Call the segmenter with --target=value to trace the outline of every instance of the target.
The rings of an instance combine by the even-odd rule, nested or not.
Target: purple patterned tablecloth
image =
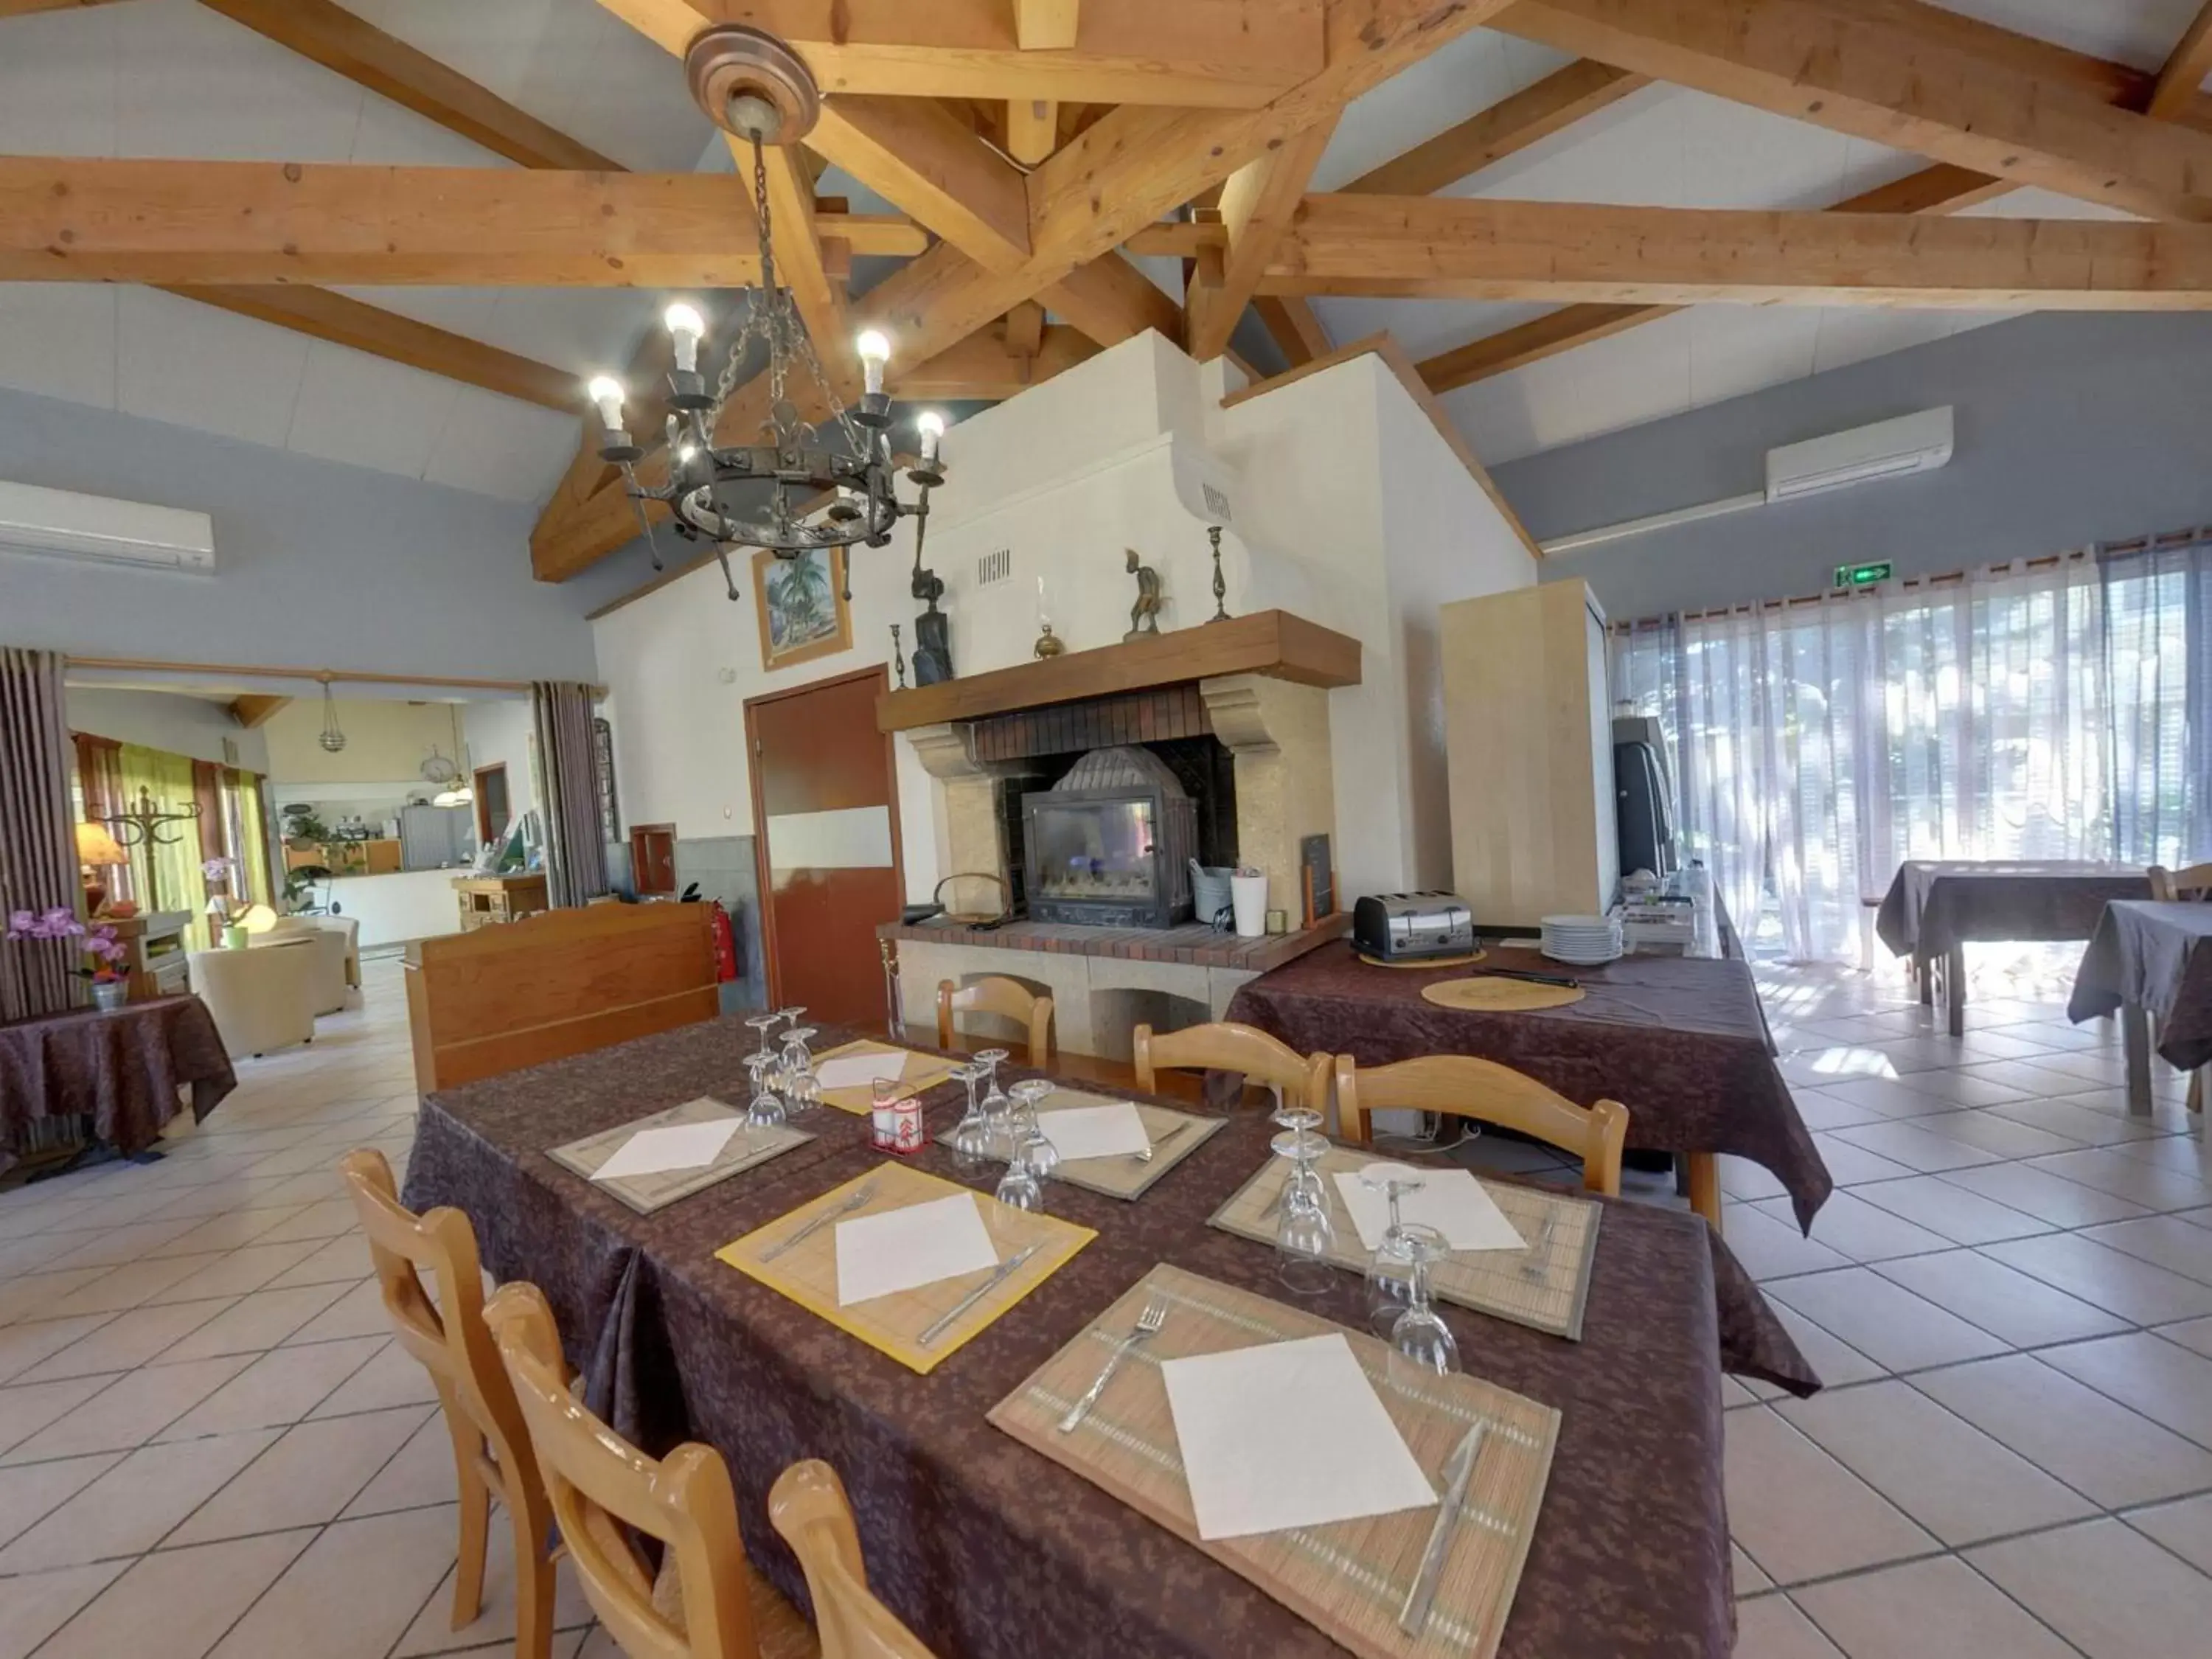
[[[235,1077],[210,1015],[198,998],[187,994],[131,1004],[110,1013],[88,1009],[0,1025],[0,1170],[14,1163],[24,1130],[33,1121],[76,1115],[88,1115],[97,1139],[127,1154],[149,1147],[182,1107],[179,1091],[189,1085],[195,1121],[204,1119],[235,1086]]]
[[[824,1107],[799,1120],[817,1141],[648,1216],[640,1216],[553,1164],[544,1149],[703,1094],[742,1102],[752,1034],[726,1018],[430,1096],[422,1105],[406,1185],[410,1206],[456,1205],[474,1220],[487,1267],[544,1289],[595,1403],[653,1452],[686,1436],[713,1443],[731,1461],[746,1548],[785,1595],[801,1597],[797,1565],[766,1523],[765,1493],[794,1459],[823,1456],[839,1468],[854,1498],[872,1585],[935,1651],[972,1658],[1324,1659],[1335,1644],[1220,1565],[988,1425],[985,1413],[1153,1265],[1163,1261],[1266,1294],[1277,1294],[1271,1252],[1206,1225],[1206,1218],[1267,1157],[1268,1124],[1247,1115],[1206,1141],[1134,1205],[1052,1183],[1047,1207],[1099,1233],[1063,1270],[925,1378],[713,1258],[714,1249],[875,1164],[863,1121]],[[1545,1505],[1501,1652],[1516,1659],[1728,1654],[1733,1638],[1718,1379],[1723,1364],[1806,1394],[1820,1384],[1742,1269],[1704,1223],[1683,1214],[1616,1202],[1603,1220],[1581,1344],[1448,1307],[1468,1369],[1562,1410],[1562,1432]],[[1356,1323],[1364,1293],[1351,1274],[1313,1306]],[[945,1148],[931,1146],[920,1167],[988,1191],[990,1174],[962,1175]],[[957,1084],[925,1097],[933,1133],[958,1116]]]
[[[2212,903],[2118,901],[2108,905],[2087,945],[2069,1000],[2068,1016],[2075,1022],[2112,1013],[2124,1003],[2145,1009],[2157,1018],[2157,1053],[2179,1069],[2193,1070],[2212,1062]]]
[[[2148,875],[2142,867],[2068,860],[1907,860],[1900,866],[1876,913],[1875,933],[1895,955],[1942,956],[1966,941],[2063,941],[2090,939],[2108,902],[2150,897]]]
[[[1474,1054],[1517,1068],[1582,1105],[1609,1097],[1630,1109],[1629,1147],[1680,1152],[1723,1152],[1749,1158],[1767,1169],[1789,1189],[1800,1224],[1808,1228],[1833,1184],[1780,1073],[1748,964],[1740,960],[1629,956],[1601,968],[1563,968],[1533,951],[1493,945],[1478,968],[1385,969],[1362,962],[1348,943],[1338,942],[1244,984],[1233,996],[1225,1017],[1268,1032],[1302,1053],[1348,1054],[1363,1067],[1436,1054]],[[1490,967],[1520,968],[1577,977],[1586,994],[1582,1002],[1559,1008],[1506,1013],[1442,1008],[1422,999],[1423,987]]]

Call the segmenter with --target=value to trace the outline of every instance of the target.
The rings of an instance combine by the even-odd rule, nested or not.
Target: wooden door
[[[903,890],[891,738],[874,723],[874,698],[886,688],[886,671],[880,667],[747,702],[745,714],[770,1000],[775,1006],[804,1005],[811,1024],[836,1021],[877,1026],[887,1018],[877,928],[900,915]]]

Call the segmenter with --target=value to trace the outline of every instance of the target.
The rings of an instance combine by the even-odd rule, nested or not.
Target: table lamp
[[[96,871],[127,864],[128,857],[105,824],[82,820],[75,824],[76,844],[82,871],[88,915],[99,915],[107,901],[106,882]]]
[[[267,933],[275,927],[278,916],[267,903],[257,902],[250,906],[224,929],[224,942],[227,948],[246,948],[250,936]]]

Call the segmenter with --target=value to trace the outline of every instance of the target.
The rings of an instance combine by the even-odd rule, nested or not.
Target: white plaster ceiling
[[[0,284],[0,384],[526,502],[544,498],[575,452],[574,418],[153,291],[88,285]],[[501,159],[188,0],[132,0],[0,20],[0,152],[503,167]],[[2002,314],[1705,306],[1447,395],[1444,403],[1478,453],[1495,463],[1996,321]],[[1686,206],[1816,209],[1917,169],[1921,159],[1678,88],[1653,86],[1454,189],[1458,195]],[[676,64],[592,0],[345,0],[350,9],[625,166],[645,170],[728,169],[730,158],[685,96]],[[1332,188],[1551,73],[1565,58],[1513,37],[1480,30],[1463,37],[1347,110],[1316,174],[1316,188]],[[366,288],[348,294],[581,375],[628,361],[660,296],[617,291]],[[2197,0],[1942,0],[1953,9],[2146,68],[2155,68],[2192,16]],[[1541,306],[1322,299],[1316,308],[1337,342],[1389,327],[1419,358],[1527,320]],[[2026,191],[1976,210],[2012,216],[2082,213],[2082,204]],[[821,185],[867,212],[884,205],[833,171]],[[1153,280],[1174,291],[1176,261],[1143,261]]]

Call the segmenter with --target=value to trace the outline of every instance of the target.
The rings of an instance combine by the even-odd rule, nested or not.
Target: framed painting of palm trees
[[[763,669],[775,671],[845,650],[852,644],[849,610],[843,599],[843,549],[820,549],[784,560],[764,550],[755,551],[752,565]]]

